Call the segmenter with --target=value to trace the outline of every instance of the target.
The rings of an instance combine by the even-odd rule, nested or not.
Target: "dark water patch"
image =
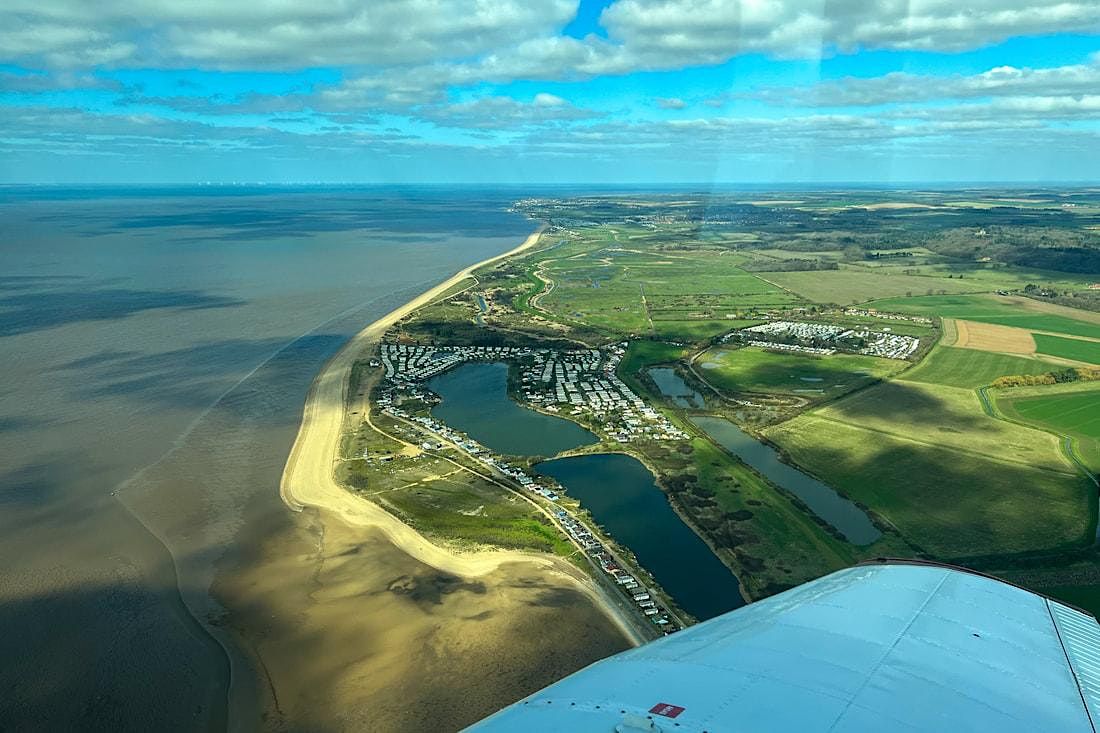
[[[54,212],[39,213],[35,220],[76,229],[80,237],[104,237],[116,232],[171,232],[181,243],[207,241],[233,242],[286,237],[308,238],[318,235],[357,231],[397,236],[400,243],[411,244],[438,243],[456,237],[501,237],[525,235],[531,228],[522,217],[505,212],[511,198],[488,192],[368,191],[293,192],[252,190],[248,195],[228,197],[194,189],[187,191],[167,192],[154,190],[123,192],[115,199],[101,199],[95,208],[83,211],[79,223]],[[135,208],[133,198],[144,198],[147,205]]]
[[[839,531],[851,542],[858,545],[868,545],[881,538],[881,533],[862,509],[830,487],[780,460],[775,450],[742,431],[725,417],[691,417],[691,421],[721,445],[768,479],[801,499],[812,511]]]
[[[288,377],[299,369],[297,357],[307,358],[316,353],[334,353],[346,339],[346,335],[334,333],[319,333],[305,336],[289,344],[279,339],[230,339],[156,353],[100,355],[92,361],[85,360],[83,371],[94,376],[88,382],[73,386],[73,396],[86,400],[95,400],[110,397],[123,397],[153,405],[198,408],[211,404],[227,388],[224,377],[227,367],[234,364],[243,366],[269,360],[271,370],[282,370]],[[222,406],[228,408],[241,404],[243,393],[226,396]]]
[[[553,456],[560,452],[596,442],[596,435],[566,419],[543,414],[522,406],[507,396],[508,366],[502,363],[467,363],[429,380],[428,387],[442,398],[442,402],[432,409],[433,416],[455,429],[461,430],[494,452],[508,455]]]
[[[0,475],[0,508],[6,507],[10,510],[13,506],[32,507],[39,507],[65,498],[65,479],[71,479],[78,473],[92,468],[77,451],[40,456],[38,460],[4,470]]]
[[[142,585],[141,578],[122,576],[101,585],[58,592],[34,593],[0,601],[0,687],[4,692],[0,708],[0,731],[54,730],[107,731],[199,730],[224,728],[226,717],[224,693],[217,689],[224,679],[216,674],[199,675],[195,673],[210,664],[201,647],[196,649],[187,621],[169,615],[157,593]],[[86,638],[102,639],[99,644],[73,643],[69,636],[56,633],[59,621],[80,625]],[[132,664],[129,655],[117,652],[139,643],[145,657],[143,664]],[[43,570],[44,579],[66,572],[61,568]],[[51,660],[48,668],[43,666],[43,660]]]
[[[642,565],[684,610],[701,620],[708,619],[744,605],[737,579],[698,535],[687,526],[676,513],[646,467],[634,458],[619,454],[600,454],[559,459],[538,464],[537,472],[556,479],[572,497],[578,499],[600,525],[604,526],[617,541],[630,549]]]
[[[0,290],[9,292],[27,290],[38,290],[52,286],[69,285],[76,281],[82,280],[81,276],[51,275],[47,276],[31,275],[18,275],[14,276],[0,276]]]
[[[413,575],[402,575],[392,580],[387,586],[388,591],[395,594],[406,596],[418,604],[432,606],[441,605],[445,596],[462,591],[483,595],[487,592],[484,583],[477,581],[465,581],[458,577],[444,573],[427,572]]]
[[[690,387],[686,383],[673,367],[654,367],[647,370],[647,374],[652,378],[662,395],[671,399],[675,405],[686,408],[701,408],[705,405],[702,396]]]
[[[7,415],[5,416],[0,416],[0,433],[21,431],[38,428],[48,425],[51,421],[36,417],[20,415]]]
[[[242,300],[191,290],[146,290],[112,288],[96,290],[77,290],[16,293],[0,297],[0,337],[10,336],[53,328],[63,325],[90,321],[123,319],[145,311],[164,309],[188,310],[235,307],[245,304]]]

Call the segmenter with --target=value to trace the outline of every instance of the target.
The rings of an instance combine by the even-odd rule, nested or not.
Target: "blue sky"
[[[1026,182],[1096,182],[1100,168],[1100,11],[1095,0],[969,0],[582,0],[257,0],[243,5],[211,0],[7,0],[0,9],[0,183],[191,183],[200,182],[541,183]]]

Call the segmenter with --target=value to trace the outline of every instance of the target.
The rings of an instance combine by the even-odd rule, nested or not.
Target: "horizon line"
[[[676,187],[765,188],[770,186],[831,187],[910,187],[914,186],[991,187],[1019,186],[1088,188],[1100,186],[1100,180],[915,180],[893,181],[854,180],[753,182],[749,181],[619,182],[482,182],[460,181],[451,182],[311,181],[168,181],[146,182],[134,181],[100,182],[0,182],[0,188],[131,188],[146,187],[240,188],[249,187],[365,187],[418,188],[462,187],[467,188],[520,188],[524,187],[541,188]]]

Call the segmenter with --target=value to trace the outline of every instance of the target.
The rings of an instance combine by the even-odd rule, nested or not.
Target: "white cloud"
[[[671,110],[680,110],[687,107],[687,103],[683,100],[679,98],[658,98],[656,101],[658,106],[662,109]]]
[[[357,66],[425,63],[440,59],[461,59],[516,45],[516,41],[553,34],[576,14],[576,0],[348,0],[322,3],[315,0],[252,0],[243,3],[218,0],[7,0],[0,8],[0,58],[21,63],[65,66],[136,65],[196,66],[217,69],[267,68],[296,69],[320,66]]]
[[[578,108],[561,98],[550,94],[540,93],[529,104],[507,97],[484,97],[469,102],[421,107],[416,110],[416,117],[430,121],[438,126],[476,130],[520,130],[582,120],[593,119],[601,115],[592,111]]]
[[[756,52],[785,57],[813,57],[836,50],[845,54],[860,49],[909,49],[955,51],[992,44],[1013,36],[1067,32],[1097,32],[1100,28],[1100,14],[1094,0],[969,0],[963,4],[953,0],[818,0],[810,2],[803,0],[620,0],[604,10],[601,20],[611,36],[650,65],[718,62],[743,53]]]
[[[534,96],[533,104],[538,107],[562,107],[569,104],[565,100],[558,96],[546,93],[539,93]]]
[[[578,0],[254,0],[244,3],[215,0],[7,0],[0,8],[0,57],[10,62],[79,67],[132,65],[243,69],[342,66],[385,73],[393,67],[423,66],[442,70],[445,76],[469,79],[571,78],[718,63],[744,53],[810,58],[867,48],[954,51],[996,43],[1008,37],[1066,32],[1100,33],[1100,15],[1095,0],[814,0],[618,0],[602,11],[601,22],[609,32],[607,41],[593,34],[581,41],[558,34],[575,14]]]
[[[1053,123],[1076,120],[1093,121],[1100,120],[1100,94],[1071,96],[1029,96],[998,98],[988,102],[927,108],[902,107],[883,113],[882,118],[891,119],[924,120],[932,122],[965,121],[982,121],[996,124],[1005,128],[1013,126],[1048,126]]]
[[[1022,95],[1065,96],[1094,93],[1100,89],[1100,56],[1093,55],[1087,63],[1040,69],[1000,66],[975,75],[933,76],[896,72],[873,78],[848,78],[800,88],[769,88],[745,95],[771,103],[788,106],[823,106],[827,107],[870,106],[902,102],[918,102],[941,99],[959,99]]]

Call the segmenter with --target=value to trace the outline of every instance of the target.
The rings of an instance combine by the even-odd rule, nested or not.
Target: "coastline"
[[[493,550],[458,555],[436,545],[377,505],[344,489],[335,480],[334,467],[346,420],[348,385],[352,367],[361,354],[379,341],[389,328],[404,317],[428,304],[482,267],[531,249],[537,244],[547,225],[542,224],[517,247],[469,266],[375,321],[358,333],[327,362],[314,381],[306,398],[299,430],[285,465],[280,483],[280,498],[294,512],[313,507],[332,515],[348,526],[378,530],[397,549],[437,570],[465,578],[474,578],[488,574],[508,563],[525,563],[536,566],[585,594],[619,630],[630,644],[637,646],[640,642],[630,625],[596,585],[568,562],[551,556],[518,551]]]

